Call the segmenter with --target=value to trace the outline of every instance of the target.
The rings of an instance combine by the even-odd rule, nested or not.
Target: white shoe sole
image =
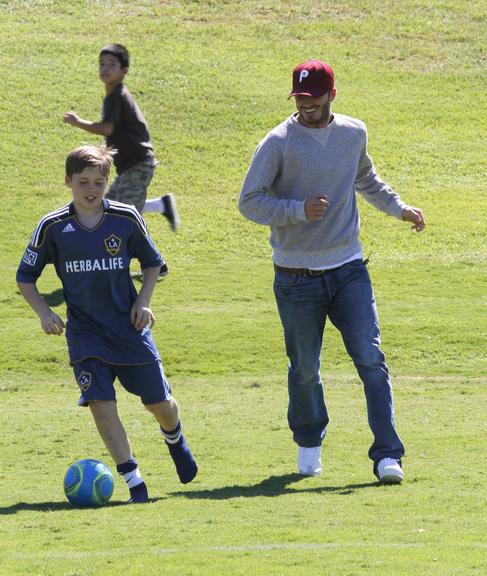
[[[313,477],[313,476],[317,477],[321,477],[322,475],[322,470],[316,471],[312,471],[306,472],[308,471],[303,471],[299,470],[299,475],[309,477]]]
[[[379,482],[385,484],[398,484],[402,482],[403,478],[402,476],[398,476],[397,474],[385,474],[380,478]]]
[[[378,481],[382,484],[399,484],[401,483],[403,479],[398,476],[384,476]]]

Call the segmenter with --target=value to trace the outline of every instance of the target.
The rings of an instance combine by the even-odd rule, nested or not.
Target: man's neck
[[[326,128],[332,123],[333,119],[334,119],[333,114],[330,113],[329,116],[324,119],[318,123],[316,124],[309,124],[305,122],[300,113],[297,114],[297,119],[300,124],[307,128],[313,129]]]

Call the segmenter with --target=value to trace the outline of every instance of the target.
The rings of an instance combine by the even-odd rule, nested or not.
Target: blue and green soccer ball
[[[75,506],[82,507],[101,506],[107,503],[112,495],[114,487],[114,478],[112,473],[108,467],[100,461],[92,459],[83,459],[75,462],[69,467],[64,478],[64,491],[70,503]]]

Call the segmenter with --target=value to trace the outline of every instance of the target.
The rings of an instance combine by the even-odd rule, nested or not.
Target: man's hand
[[[150,307],[142,305],[136,301],[133,306],[131,310],[131,321],[133,325],[136,330],[141,331],[148,325],[152,328],[155,322],[155,317]]]
[[[78,115],[75,112],[71,111],[70,112],[66,112],[63,116],[63,120],[64,122],[74,126],[78,126],[80,119]]]
[[[421,209],[410,206],[406,206],[403,210],[402,215],[402,220],[413,223],[412,229],[414,229],[418,232],[424,230],[426,224],[423,213]]]
[[[65,326],[64,321],[55,313],[50,309],[46,314],[41,317],[41,326],[43,330],[46,334],[53,335],[61,335]]]
[[[309,221],[317,221],[321,220],[324,216],[329,206],[328,198],[326,196],[322,197],[318,197],[310,198],[305,201],[304,208],[306,219]]]

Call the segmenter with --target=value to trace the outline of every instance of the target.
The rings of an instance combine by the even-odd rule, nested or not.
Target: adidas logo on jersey
[[[62,231],[63,233],[68,232],[74,232],[76,231],[74,227],[71,223],[68,223],[63,229]]]

